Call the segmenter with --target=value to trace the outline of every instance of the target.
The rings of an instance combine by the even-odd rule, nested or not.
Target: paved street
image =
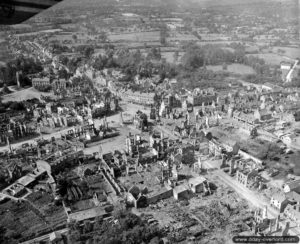
[[[260,198],[258,194],[251,190],[239,184],[235,179],[231,177],[223,171],[218,168],[216,170],[216,166],[211,164],[211,160],[204,160],[203,162],[206,167],[213,170],[213,174],[214,174],[219,177],[222,181],[233,189],[242,197],[246,200],[253,206],[259,208],[263,208],[268,205],[268,216],[271,218],[277,218],[278,214],[274,209],[270,207],[269,202],[266,202],[264,199]],[[295,235],[300,236],[300,232],[297,227],[294,223],[290,222],[290,227],[289,232],[291,235]],[[158,128],[168,135],[173,138],[178,138],[170,131],[165,128],[158,126]],[[281,220],[283,221],[280,221],[280,225],[285,228],[286,221]],[[195,158],[196,158],[201,155],[197,152],[196,153]]]
[[[222,181],[233,189],[242,197],[255,207],[259,208],[263,208],[268,205],[268,217],[271,218],[277,218],[278,214],[274,209],[270,207],[269,203],[260,198],[258,194],[243,186],[238,183],[235,179],[231,177],[223,171],[219,169],[217,169],[211,164],[209,160],[205,160],[207,161],[203,161],[203,164],[207,167],[205,168],[214,169],[213,174],[219,177]],[[290,227],[289,232],[291,235],[295,235],[300,236],[300,232],[299,232],[297,227],[292,223],[290,223]],[[286,221],[281,220],[279,224],[283,227],[285,227],[286,223]]]
[[[271,218],[276,218],[278,214],[275,210],[270,207],[268,202],[263,199],[259,197],[259,195],[237,183],[237,181],[231,177],[221,170],[216,168],[209,160],[202,161],[206,167],[213,170],[213,174],[217,176],[226,184],[231,187],[242,197],[246,200],[253,206],[259,208],[264,208],[267,204],[268,208],[268,216]],[[130,127],[121,127],[119,123],[119,115],[117,114],[106,118],[112,127],[117,128],[121,132],[119,137],[107,139],[102,141],[97,144],[85,149],[85,153],[90,153],[98,151],[100,143],[103,148],[103,152],[107,152],[114,149],[122,149],[122,144],[124,147],[124,143],[127,132],[132,131],[135,133],[139,133],[139,131],[134,129]],[[133,104],[121,104],[125,112],[134,115],[137,110],[141,110],[144,112],[149,113],[149,111],[144,109],[142,106]],[[170,130],[157,124],[156,128],[161,131],[167,136],[173,139],[179,138],[173,134]],[[60,131],[51,134],[43,135],[43,139],[50,139],[52,136],[57,138],[71,129],[67,128]],[[50,237],[48,234],[24,243],[37,243]],[[291,222],[291,227],[289,233],[293,235],[300,235],[300,233]],[[35,139],[30,139],[30,140],[12,144],[12,147],[18,147],[25,143],[33,143]],[[103,122],[99,119],[94,120],[96,128]],[[0,151],[8,150],[8,146],[4,147],[0,147]],[[280,223],[283,228],[286,223],[283,219]],[[64,229],[58,232],[66,233],[68,229]],[[200,154],[196,152],[196,157],[200,156]],[[182,140],[185,142],[188,140]]]

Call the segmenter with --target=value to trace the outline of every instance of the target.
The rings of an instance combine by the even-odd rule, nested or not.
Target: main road
[[[268,202],[263,199],[259,197],[259,195],[247,188],[238,183],[235,179],[231,177],[222,170],[218,169],[217,169],[211,164],[209,160],[203,161],[203,163],[207,169],[215,169],[213,172],[214,175],[218,176],[218,178],[237,192],[240,196],[246,200],[255,207],[262,209],[266,206],[268,207],[267,211],[268,213],[268,217],[271,218],[276,219],[279,214],[279,213],[270,206],[269,202]],[[290,221],[290,225],[289,232],[290,234],[300,236],[300,232],[298,230],[297,226]],[[281,220],[280,222],[280,226],[284,229],[286,225],[287,221],[285,220]]]
[[[271,218],[276,219],[279,214],[277,211],[270,206],[269,202],[262,198],[256,193],[240,184],[233,178],[227,174],[222,170],[218,168],[218,169],[213,165],[212,165],[210,160],[204,160],[203,163],[206,168],[215,170],[213,172],[214,176],[215,175],[222,181],[236,191],[240,196],[246,200],[252,205],[255,207],[262,209],[266,207],[267,205],[268,209],[268,217]],[[294,222],[293,224],[291,220],[290,223],[289,234],[294,235],[300,236],[300,233],[298,228]],[[167,129],[161,126],[157,126],[157,128],[164,132],[166,134],[173,138],[179,138]],[[285,228],[286,224],[286,220],[281,219],[280,224],[281,228]],[[196,158],[197,158],[202,155],[198,152],[196,152],[195,157]]]

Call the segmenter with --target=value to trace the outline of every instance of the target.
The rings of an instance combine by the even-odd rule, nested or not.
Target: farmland
[[[1,204],[0,203],[1,218],[0,222],[0,226],[5,227],[13,233],[19,234],[23,237],[36,233],[42,230],[47,228],[46,224],[36,213],[32,211],[30,206],[28,202],[23,202],[15,203],[10,200],[6,202]],[[27,224],[30,223],[30,226]]]
[[[167,39],[168,42],[173,42],[190,41],[197,41],[198,39],[198,38],[191,34],[185,34],[177,32],[176,33],[172,33]]]
[[[15,202],[11,200],[5,200],[1,202],[0,207],[1,216],[0,223],[0,227],[5,227],[8,231],[14,238],[19,240],[25,238],[32,237],[39,234],[49,232],[54,229],[60,228],[66,224],[66,215],[62,207],[50,203],[53,196],[47,193],[35,192],[29,195],[25,201]]]
[[[246,56],[253,56],[264,59],[266,63],[266,64],[271,65],[281,65],[279,64],[283,61],[288,61],[290,62],[294,60],[295,59],[300,57],[300,53],[299,49],[290,47],[273,47],[271,51],[272,52],[263,52],[256,54],[249,54]]]
[[[122,47],[126,46],[127,47],[131,49],[141,49],[145,47],[145,43],[147,46],[148,47],[159,47],[161,46],[160,41],[156,40],[158,41],[144,41],[143,43],[135,41],[133,42],[126,41],[118,42],[115,43],[115,46]]]
[[[206,41],[229,41],[230,39],[230,37],[224,35],[218,34],[200,34],[201,38],[201,40]]]
[[[112,42],[130,41],[131,42],[152,42],[159,41],[159,39],[160,33],[157,31],[153,31],[151,32],[138,32],[128,33],[116,34],[112,34],[108,35],[108,39]]]
[[[39,210],[43,215],[48,224],[55,228],[56,227],[66,222],[66,215],[62,206],[56,206],[50,203],[54,201],[54,200],[52,195],[50,194],[38,191],[39,192],[34,192],[30,194],[27,198],[32,204],[35,208]]]
[[[230,64],[232,65],[228,65],[227,70],[228,72],[236,74],[245,75],[251,74],[255,74],[255,73],[254,69],[248,66],[240,64]],[[224,70],[223,69],[222,65],[208,65],[207,68],[209,70],[216,71],[214,72],[220,71]]]

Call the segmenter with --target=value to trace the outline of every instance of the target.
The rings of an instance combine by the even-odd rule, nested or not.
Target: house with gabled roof
[[[296,191],[293,191],[286,193],[286,197],[288,198],[291,203],[296,203],[300,204],[300,193],[294,192]]]
[[[294,191],[298,193],[300,193],[300,179],[296,180],[295,180],[288,182],[287,182],[283,185],[283,189],[284,193],[288,193]]]

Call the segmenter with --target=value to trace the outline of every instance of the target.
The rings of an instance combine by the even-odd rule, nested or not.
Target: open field
[[[160,37],[160,33],[158,31],[154,31],[152,32],[138,32],[132,33],[116,34],[112,34],[108,35],[108,39],[113,42],[121,41],[140,42],[147,42],[158,41]]]
[[[233,54],[235,51],[233,48],[229,47],[222,47],[223,50],[232,52]]]
[[[158,40],[155,41],[145,41],[143,42],[139,41],[141,42],[136,41],[132,42],[119,42],[114,46],[118,46],[118,45],[122,47],[122,46],[126,46],[127,48],[136,49],[141,49],[145,47],[144,45],[146,42],[147,48],[152,47],[160,47],[161,45],[160,41]]]
[[[273,48],[273,52],[276,53],[279,51],[277,50],[283,50],[283,55],[293,59],[300,58],[300,50],[299,48],[285,47],[284,47],[277,46]]]
[[[230,64],[232,65],[228,65],[227,70],[228,72],[238,74],[244,75],[251,74],[255,74],[255,73],[254,69],[249,66],[248,66],[241,64]],[[208,65],[207,68],[209,70],[216,71],[214,72],[220,71],[224,70],[223,69],[222,65]]]
[[[201,40],[200,42],[200,40],[195,43],[198,45],[208,45],[206,44],[215,45],[228,45],[232,43],[240,43],[240,41],[221,41],[217,40],[219,41],[212,40],[214,41]]]
[[[175,42],[179,41],[177,42],[184,41],[197,41],[198,39],[198,38],[191,34],[174,33],[172,34],[167,38],[167,42]]]
[[[280,62],[285,61],[289,61],[291,60],[287,57],[282,56],[274,53],[262,53],[258,54],[250,54],[246,56],[253,56],[264,59],[266,63],[266,64],[273,65],[280,65]]]
[[[206,41],[217,41],[215,40],[222,41],[228,41],[231,39],[229,38],[231,37],[220,34],[200,34],[201,38],[201,40]]]

